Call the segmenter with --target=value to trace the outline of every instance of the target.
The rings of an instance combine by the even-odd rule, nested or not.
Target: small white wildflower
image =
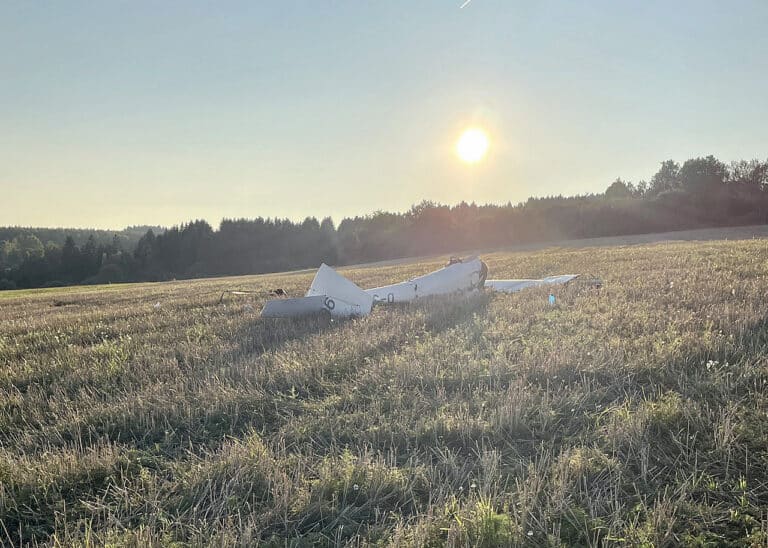
[[[531,530],[530,529],[527,533],[527,536],[532,537],[534,534],[535,533]]]
[[[358,484],[354,484],[353,486],[353,490],[356,491],[360,490],[359,489],[359,485]]]
[[[473,482],[470,486],[470,488],[474,489],[475,488],[477,487],[476,483]]]

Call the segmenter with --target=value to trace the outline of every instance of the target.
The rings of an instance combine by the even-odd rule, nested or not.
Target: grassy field
[[[280,287],[299,295],[308,287],[312,273],[4,294],[0,302],[0,543],[67,545],[215,545],[586,546],[764,546],[768,544],[768,251],[765,240],[565,249],[486,255],[492,277],[529,277],[574,272],[600,276],[606,284],[601,292],[577,284],[557,290],[558,305],[548,306],[546,288],[510,295],[485,294],[375,310],[371,317],[344,322],[259,320],[258,313],[269,289]],[[365,288],[429,271],[443,261],[342,271]],[[252,289],[261,294],[218,300],[223,289]]]

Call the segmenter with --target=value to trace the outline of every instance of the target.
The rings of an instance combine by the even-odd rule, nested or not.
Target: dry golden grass
[[[510,295],[483,294],[375,310],[371,317],[343,322],[262,320],[257,315],[270,289],[280,287],[297,296],[307,289],[313,273],[4,293],[0,299],[0,536],[7,544],[100,545],[345,545],[388,544],[409,546],[522,545],[764,545],[768,540],[768,332],[766,320],[768,248],[763,240],[497,253],[485,256],[494,277],[531,277],[570,272],[600,276],[606,284],[600,293],[578,284],[557,289],[558,305],[549,307],[546,288]],[[427,272],[445,261],[341,270],[364,288]],[[255,289],[257,295],[219,298],[225,289]]]

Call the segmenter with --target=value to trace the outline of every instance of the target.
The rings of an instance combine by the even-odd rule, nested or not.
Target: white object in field
[[[293,299],[281,299],[268,301],[262,312],[262,317],[284,318],[315,314],[327,311],[332,317],[343,318],[369,315],[373,304],[373,298],[355,284],[342,276],[325,264],[321,264],[305,297]]]
[[[485,288],[497,291],[509,293],[517,292],[530,287],[536,287],[544,285],[551,285],[564,284],[578,277],[578,275],[558,275],[556,276],[551,276],[541,279],[496,280],[486,280],[485,284]]]
[[[483,287],[497,291],[513,293],[530,287],[552,284],[565,284],[579,275],[568,275],[552,276],[541,279],[501,280],[489,280],[482,282],[488,268],[476,257],[463,262],[456,262],[431,273],[403,282],[371,289],[363,290],[325,264],[320,266],[305,297],[300,298],[271,300],[266,303],[262,312],[262,317],[283,318],[297,317],[327,312],[334,318],[344,318],[369,315],[374,303],[387,303],[410,302],[419,298],[475,291]]]
[[[370,313],[373,303],[373,297],[352,282],[336,272],[335,270],[323,263],[318,270],[314,279],[306,295],[308,297],[312,296],[323,295],[334,301],[329,308],[333,316],[338,307],[350,306],[356,315],[366,315]]]
[[[482,271],[482,262],[477,258],[473,258],[465,262],[458,262],[444,267],[434,272],[399,283],[366,290],[367,294],[371,295],[374,301],[378,303],[388,303],[409,302],[424,297],[471,291],[478,289],[481,283]]]

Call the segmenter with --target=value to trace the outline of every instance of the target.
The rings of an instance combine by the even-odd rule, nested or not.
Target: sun
[[[489,140],[487,134],[482,129],[476,128],[468,128],[460,136],[456,144],[456,152],[460,159],[467,163],[475,163],[481,161],[486,155],[489,148]]]

